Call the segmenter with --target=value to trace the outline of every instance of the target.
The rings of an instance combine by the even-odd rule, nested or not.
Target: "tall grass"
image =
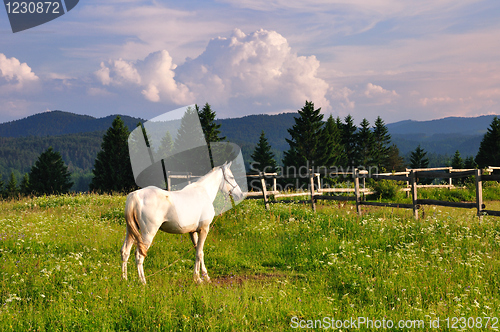
[[[357,217],[352,205],[318,204],[318,213],[300,204],[275,204],[266,212],[261,202],[248,200],[215,219],[205,247],[205,261],[213,283],[197,286],[192,281],[194,255],[188,236],[158,233],[144,263],[148,285],[140,286],[132,257],[129,264],[129,281],[122,281],[119,252],[125,232],[123,212],[125,196],[76,195],[72,196],[56,196],[0,202],[0,331],[72,331],[76,330],[103,331],[275,331],[292,330],[292,322],[303,320],[303,325],[327,317],[343,320],[360,317],[383,320],[423,320],[427,327],[431,319],[441,318],[441,330],[448,330],[442,321],[446,317],[500,317],[500,219],[492,217],[477,218],[472,210],[426,207],[425,216],[418,221],[411,219],[411,211],[372,208],[362,217]]]

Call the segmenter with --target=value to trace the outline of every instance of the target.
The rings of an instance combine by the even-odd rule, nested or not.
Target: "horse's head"
[[[235,178],[231,170],[230,171],[231,162],[227,163],[227,161],[221,168],[223,176],[223,180],[221,184],[221,188],[224,193],[232,196],[235,201],[241,200],[244,196],[244,195],[235,179]]]

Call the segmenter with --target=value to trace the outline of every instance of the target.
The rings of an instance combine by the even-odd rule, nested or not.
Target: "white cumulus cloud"
[[[329,87],[325,81],[317,76],[320,63],[315,56],[299,56],[293,52],[285,37],[274,31],[259,30],[248,35],[236,28],[230,38],[219,38],[211,40],[204,52],[195,59],[187,61],[176,70],[179,75],[179,79],[187,85],[199,98],[215,103],[234,102],[238,100],[250,100],[255,104],[286,108],[300,106],[307,100],[311,100],[318,106],[329,109],[329,103],[325,96]]]
[[[231,105],[239,105],[241,115],[250,111],[263,113],[272,110],[300,108],[306,100],[313,101],[317,107],[329,108],[330,104],[326,97],[329,86],[324,80],[318,77],[320,63],[315,56],[299,56],[293,52],[285,37],[274,31],[260,30],[247,35],[236,28],[230,38],[216,38],[211,40],[202,54],[193,59],[188,58],[183,64],[176,66],[168,52],[164,50],[150,54],[142,61],[111,60],[106,63],[101,63],[101,68],[95,72],[96,76],[103,85],[119,87],[129,85],[137,88],[148,101],[180,104],[208,102],[215,106],[224,106],[235,110]],[[256,105],[267,108],[262,110],[255,109]]]
[[[18,90],[24,87],[31,82],[35,82],[40,80],[26,63],[22,63],[17,59],[13,57],[8,59],[4,54],[0,53],[0,78],[7,82],[2,85],[0,80],[0,85],[9,90],[15,89]]]
[[[120,86],[129,84],[140,89],[143,96],[148,100],[153,102],[166,101],[178,104],[189,103],[193,101],[193,96],[185,85],[176,81],[174,69],[177,67],[172,61],[171,57],[167,51],[163,50],[149,54],[143,61],[128,61],[121,59],[115,60],[111,60],[106,64],[101,62],[101,68],[94,73],[103,85],[107,85]]]

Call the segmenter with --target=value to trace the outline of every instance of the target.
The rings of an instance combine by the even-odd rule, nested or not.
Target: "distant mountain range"
[[[479,135],[483,136],[493,119],[497,115],[485,115],[487,116],[471,117],[449,117],[441,119],[426,121],[421,121],[407,120],[389,124],[387,126],[391,133],[392,134],[416,134],[430,136],[438,134],[457,134],[473,136]]]
[[[419,144],[431,153],[446,154],[453,154],[457,149],[465,155],[475,155],[484,134],[491,123],[495,115],[488,115],[468,118],[464,117],[449,117],[437,120],[423,121],[406,120],[387,124],[388,129],[393,138],[393,142],[397,144],[402,154],[412,151]],[[52,111],[37,114],[18,120],[0,124],[0,137],[41,137],[101,131],[108,129],[116,115],[112,115],[100,118],[60,111]],[[215,121],[221,125],[222,134],[229,140],[242,145],[255,145],[262,130],[264,130],[269,141],[275,150],[282,151],[289,147],[284,138],[290,138],[287,130],[293,126],[296,113],[283,113],[276,115],[251,115],[239,118],[221,119]],[[122,119],[131,131],[139,123],[147,120],[121,115]]]
[[[437,120],[423,121],[417,121],[409,120],[388,124],[387,127],[392,136],[393,140],[397,145],[402,155],[404,155],[415,149],[420,144],[423,149],[431,153],[445,155],[452,155],[458,150],[463,157],[476,155],[483,137],[490,125],[496,115],[486,115],[488,116],[470,117],[449,117]]]
[[[28,171],[39,154],[51,146],[60,152],[73,171],[87,174],[92,167],[96,155],[99,150],[103,134],[111,125],[115,115],[99,118],[60,111],[52,111],[33,115],[26,118],[0,124],[0,175],[5,179],[12,170],[21,175]],[[448,117],[443,119],[427,121],[415,121],[409,120],[386,124],[393,141],[398,147],[403,156],[414,150],[419,144],[431,155],[439,155],[448,158],[458,150],[463,158],[476,155],[483,136],[492,122],[494,115],[471,118]],[[293,126],[296,113],[285,113],[276,115],[252,115],[239,118],[215,120],[221,125],[222,136],[226,136],[227,140],[235,143],[241,146],[245,160],[250,161],[250,157],[262,131],[264,131],[278,161],[282,160],[283,152],[289,148],[286,139],[290,137],[287,130]],[[139,123],[146,120],[127,116],[120,116],[131,131]],[[356,124],[362,119],[355,119]]]
[[[107,130],[111,125],[116,115],[112,115],[101,118],[97,118],[86,115],[81,115],[57,110],[55,111],[45,112],[33,115],[22,119],[0,124],[0,137],[26,137],[33,136],[37,137],[52,136],[56,136],[70,134],[94,132]],[[143,119],[120,115],[125,124],[132,130],[136,127],[137,123],[146,121]]]

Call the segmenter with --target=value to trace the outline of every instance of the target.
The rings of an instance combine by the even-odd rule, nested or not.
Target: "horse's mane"
[[[216,166],[210,171],[206,174],[200,178],[195,182],[194,181],[191,185],[198,183],[200,183],[204,181],[205,180],[217,170],[221,169],[223,167],[221,166]]]

